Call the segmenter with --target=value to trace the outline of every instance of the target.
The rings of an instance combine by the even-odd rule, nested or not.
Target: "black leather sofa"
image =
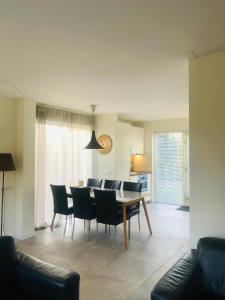
[[[193,250],[178,261],[161,279],[154,288],[151,294],[151,300],[210,300],[225,299],[225,240],[217,238],[203,238],[199,240],[197,250]]]
[[[79,284],[80,278],[79,274],[65,270],[41,261],[26,254],[16,251],[13,238],[8,236],[0,237],[0,300],[23,300],[27,299],[32,300],[79,300]]]

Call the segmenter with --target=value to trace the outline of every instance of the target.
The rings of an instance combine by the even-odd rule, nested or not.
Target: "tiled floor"
[[[110,237],[104,233],[104,226],[99,226],[99,232],[97,244],[95,242],[95,221],[93,221],[92,228],[89,241],[87,241],[87,231],[84,231],[82,221],[76,222],[76,228],[73,240],[71,236],[72,225],[69,226],[65,237],[62,234],[62,228],[58,228],[52,234],[49,229],[37,232],[34,238],[29,239],[17,242],[17,248],[43,260],[47,261],[62,267],[76,271],[81,275],[81,300],[146,300],[150,298],[150,293],[152,288],[158,280],[179,257],[186,251],[189,232],[189,213],[176,210],[176,206],[159,204],[148,204],[148,209],[150,217],[153,233],[151,237],[148,236],[146,220],[142,211],[141,222],[142,228],[139,233],[136,217],[132,219],[131,239],[129,243],[129,249],[124,252],[123,245],[123,229],[122,225],[118,226],[116,239],[114,238],[113,229]]]

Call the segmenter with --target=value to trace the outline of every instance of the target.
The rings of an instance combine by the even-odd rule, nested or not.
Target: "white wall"
[[[94,175],[95,176],[101,179],[104,178],[110,179],[114,179],[115,177],[115,161],[116,133],[116,123],[118,118],[117,114],[99,114],[96,118],[96,135],[98,136],[104,134],[106,134],[110,136],[112,140],[112,148],[111,152],[105,155],[100,154],[96,150],[95,156],[94,173],[93,171]]]
[[[1,98],[0,101],[0,153],[12,153],[15,162],[16,144],[16,134],[17,112],[17,101],[14,99],[9,99]],[[5,175],[5,209],[6,217],[5,221],[6,221],[5,225],[6,233],[13,234],[15,229],[15,202],[16,176],[16,172],[6,172]],[[0,188],[2,185],[2,173],[0,173]]]
[[[130,163],[130,155],[132,151],[132,146],[135,146],[135,140],[138,144],[138,139],[136,136],[136,127],[132,126],[130,122],[124,122],[118,118],[118,114],[98,114],[96,120],[96,127],[97,137],[101,134],[106,134],[110,136],[113,144],[111,152],[105,155],[100,154],[96,150],[95,156],[94,175],[100,178],[127,180],[129,179]]]
[[[130,177],[129,175],[130,169],[130,163],[131,147],[133,140],[133,132],[132,127],[130,124],[119,122],[117,122],[116,127],[116,178],[117,180],[128,181]]]
[[[16,172],[6,172],[5,184],[6,190],[5,195],[6,213],[6,227],[5,225],[6,233],[14,236],[18,238],[24,238],[33,234],[33,215],[34,211],[33,206],[34,200],[33,196],[34,184],[34,166],[35,144],[35,103],[29,100],[15,99],[0,99],[0,152],[8,152],[13,154],[16,167]]]
[[[190,226],[191,247],[195,247],[198,239],[204,236],[221,236],[225,237],[225,52],[222,52],[197,58],[191,60],[190,65],[190,157],[191,203]]]
[[[22,99],[18,100],[17,107],[17,144],[16,155],[17,159],[16,186],[16,210],[17,208],[16,220],[17,224],[15,233],[17,237],[21,239],[29,237],[33,235],[34,223],[34,199],[35,177],[35,118],[36,104],[31,101]]]

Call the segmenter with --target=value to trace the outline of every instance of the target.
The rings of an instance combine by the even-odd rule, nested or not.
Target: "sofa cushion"
[[[214,294],[218,296],[225,297],[225,240],[217,238],[201,238],[198,243],[198,257],[200,265],[202,269],[203,282],[203,286],[204,290]]]
[[[24,294],[19,291],[15,290],[16,291],[6,291],[0,294],[1,295],[0,298],[2,300],[47,300],[46,298],[35,296],[28,294]]]
[[[2,290],[11,289],[15,282],[15,278],[16,258],[16,252],[13,238],[8,236],[2,236],[4,237],[0,237],[0,289]]]

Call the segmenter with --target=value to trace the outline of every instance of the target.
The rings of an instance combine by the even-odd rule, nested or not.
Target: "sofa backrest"
[[[201,238],[198,243],[198,257],[200,265],[202,270],[203,282],[203,287],[206,291],[225,297],[225,239],[215,238]]]
[[[2,236],[4,237],[0,237],[0,288],[1,290],[11,288],[14,284],[15,278],[16,258],[16,252],[13,238],[9,236]]]

